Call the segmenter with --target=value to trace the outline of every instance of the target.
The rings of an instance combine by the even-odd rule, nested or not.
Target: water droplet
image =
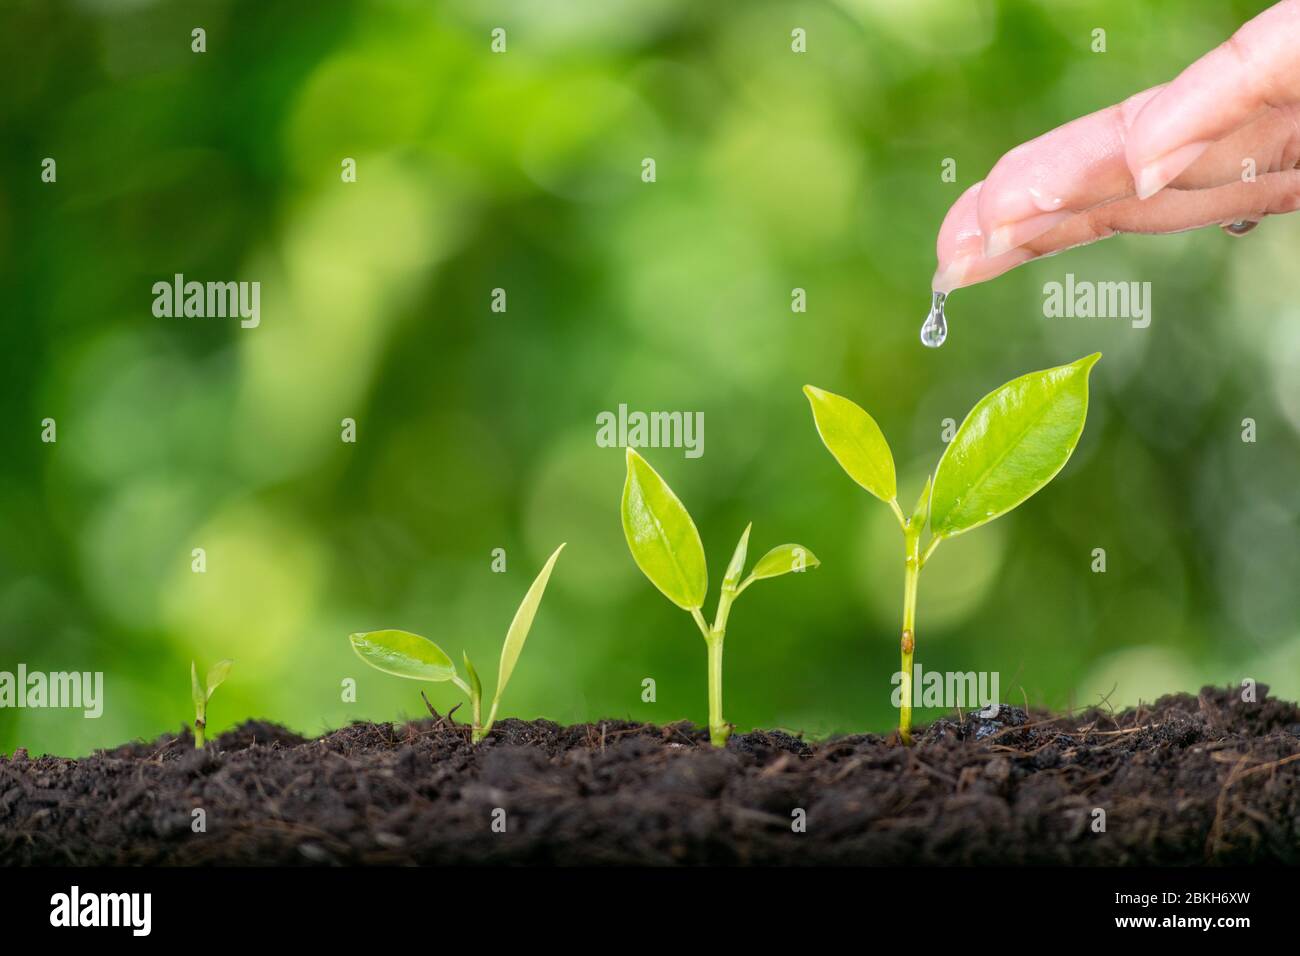
[[[947,293],[934,291],[931,309],[924,323],[920,333],[921,342],[927,347],[936,348],[942,346],[947,336],[947,326],[944,306]]]

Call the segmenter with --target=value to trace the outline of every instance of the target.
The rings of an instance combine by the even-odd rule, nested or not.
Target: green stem
[[[723,639],[722,635],[715,635],[707,640],[708,656],[709,717],[709,727],[711,743],[715,747],[724,747],[730,734],[730,729],[722,716],[722,669]]]
[[[699,608],[692,608],[691,611],[692,616],[706,641],[711,637],[711,630],[704,618]]]
[[[452,683],[464,693],[471,703],[471,736],[472,742],[476,743],[482,740],[490,730],[496,714],[496,708],[495,701],[488,723],[483,726],[481,722],[481,697],[475,694],[470,686],[457,675],[453,674],[450,679]]]
[[[194,726],[194,736],[196,749],[202,749],[205,745],[205,723],[201,718],[196,718]]]
[[[706,622],[699,608],[692,608],[691,613],[706,642],[708,662],[709,727],[711,743],[716,747],[724,747],[732,729],[722,716],[722,669],[723,647],[727,622],[732,604],[739,593],[739,589],[723,586],[714,622],[711,628]]]
[[[480,727],[480,715],[479,710],[475,708],[473,729],[472,734],[472,742],[476,743],[485,738],[490,731],[496,719],[497,709],[499,701],[494,701],[486,723]]]
[[[903,679],[900,698],[899,733],[904,744],[911,745],[913,662],[916,630],[915,615],[919,577],[922,561],[920,553],[920,523],[905,530],[905,577],[903,622],[900,648]]]

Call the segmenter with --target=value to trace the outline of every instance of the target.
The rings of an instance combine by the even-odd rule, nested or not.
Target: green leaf
[[[810,550],[798,544],[791,543],[777,546],[766,553],[756,564],[751,574],[751,578],[758,580],[780,576],[792,572],[799,572],[805,569],[818,567],[821,563]]]
[[[1010,511],[1046,485],[1068,461],[1084,429],[1088,403],[1088,379],[1091,368],[1101,356],[1095,353],[1063,366],[1024,375],[989,393],[972,409],[942,456],[936,473],[931,503],[931,530],[938,537],[951,537],[972,529]]]
[[[897,496],[895,466],[889,446],[879,426],[869,414],[851,400],[807,384],[803,390],[811,405],[815,423],[822,441],[849,476],[862,487],[882,501],[892,502]]]
[[[433,642],[419,635],[400,630],[380,630],[369,632],[352,634],[349,639],[354,650],[363,661],[380,671],[404,678],[439,682],[450,680],[455,674],[454,664],[445,652]]]
[[[650,581],[673,603],[687,611],[702,608],[707,592],[707,570],[704,550],[698,531],[685,507],[654,469],[635,450],[628,448],[627,453],[627,474],[622,500],[622,522],[628,544],[636,563]]]
[[[914,507],[908,526],[919,532],[924,526],[929,517],[932,491],[933,476],[927,476],[927,480],[924,486],[923,490]]]
[[[207,696],[209,700],[213,693],[226,679],[233,664],[233,659],[223,659],[216,664],[208,671],[207,678]]]
[[[467,674],[470,689],[471,707],[477,716],[482,696],[482,688],[480,679],[466,652],[462,651],[462,655]]]
[[[514,616],[504,642],[500,662],[498,681],[494,696],[494,707],[499,700],[511,676],[531,627],[556,561],[566,544],[562,543],[550,556],[525,595]]]
[[[725,574],[722,589],[735,589],[740,581],[747,555],[748,542],[752,526],[752,522],[747,525],[739,540]]]
[[[192,700],[197,712],[201,715],[206,705],[207,697],[203,685],[199,682],[196,665],[192,660],[191,669]]]

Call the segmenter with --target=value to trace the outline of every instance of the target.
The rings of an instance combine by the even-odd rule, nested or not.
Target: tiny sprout
[[[724,747],[732,729],[722,716],[722,650],[731,605],[754,581],[817,567],[820,562],[807,548],[793,544],[778,545],[757,561],[748,576],[742,580],[752,522],[742,533],[724,576],[714,621],[711,627],[700,612],[707,594],[707,569],[703,545],[697,529],[685,507],[662,478],[634,449],[627,449],[627,474],[622,500],[622,523],[632,556],[646,577],[674,604],[691,613],[707,644],[708,666],[709,730],[713,746]]]
[[[468,682],[460,677],[451,658],[435,643],[419,635],[401,630],[383,630],[352,634],[349,639],[353,649],[365,663],[383,672],[404,678],[436,682],[451,681],[469,698],[472,717],[471,729],[473,742],[477,743],[487,736],[496,719],[500,698],[512,674],[531,627],[554,566],[565,545],[561,544],[551,555],[525,595],[510,625],[502,649],[496,690],[486,724],[482,720],[482,685],[477,672],[464,651],[462,657]]]
[[[205,744],[205,739],[207,711],[207,704],[215,690],[225,681],[233,664],[233,659],[224,659],[215,664],[207,673],[206,684],[200,683],[196,664],[192,660],[191,669],[191,680],[192,700],[195,708],[194,737],[196,749],[203,748]]]
[[[810,385],[804,387],[821,440],[849,476],[871,494],[890,505],[904,535],[905,578],[901,649],[902,674],[899,732],[904,743],[911,744],[913,661],[916,633],[915,614],[919,574],[942,540],[957,536],[1009,512],[1049,483],[1068,461],[1083,431],[1088,407],[1088,377],[1100,354],[1094,353],[1070,364],[1024,375],[989,393],[974,406],[945,450],[909,516],[904,514],[897,500],[895,466],[889,446],[874,418],[850,400]],[[921,536],[928,522],[931,536],[922,549]]]

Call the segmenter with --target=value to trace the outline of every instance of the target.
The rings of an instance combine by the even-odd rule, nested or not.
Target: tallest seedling
[[[1069,364],[1024,375],[989,393],[971,410],[947,448],[909,516],[898,504],[894,458],[880,428],[868,413],[848,399],[809,385],[805,389],[821,439],[851,479],[891,507],[903,532],[905,571],[901,651],[900,737],[911,744],[913,666],[916,632],[916,603],[920,572],[942,540],[967,532],[1014,509],[1052,480],[1069,459],[1084,429],[1088,403],[1088,379],[1091,368],[1101,356],[1097,352]],[[928,522],[930,537],[922,549],[922,537]]]

